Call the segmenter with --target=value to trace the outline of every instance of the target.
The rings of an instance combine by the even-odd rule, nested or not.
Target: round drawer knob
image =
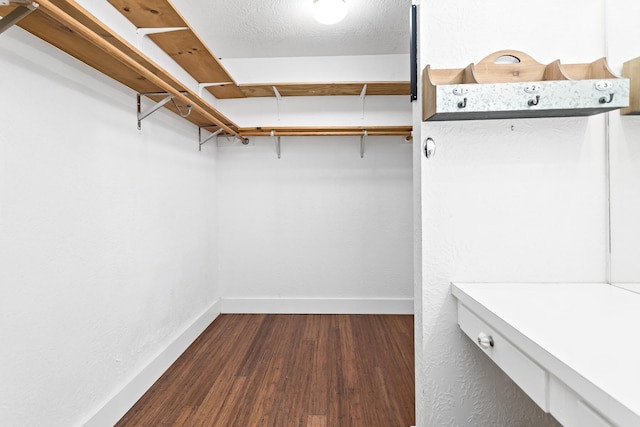
[[[484,348],[494,347],[494,341],[492,337],[486,334],[481,332],[478,336],[477,340],[479,345]]]

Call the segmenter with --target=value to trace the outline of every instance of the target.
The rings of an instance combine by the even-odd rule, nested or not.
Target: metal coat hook
[[[458,102],[457,106],[459,107],[457,108],[465,108],[467,105],[467,100],[466,96],[463,100],[463,101]]]
[[[172,97],[171,99],[178,112],[179,115],[184,118],[188,117],[191,113],[193,106],[193,104],[186,106],[187,110],[186,113],[182,113],[181,109],[178,105],[175,100],[176,99]]]
[[[535,101],[534,99],[530,99],[528,102],[528,105],[531,106],[535,106],[539,104],[540,96],[538,95],[536,95]]]
[[[602,97],[599,99],[599,103],[601,104],[610,103],[613,101],[614,97],[614,93],[610,93],[609,96],[608,101],[606,97]]]
[[[363,130],[363,134],[360,138],[360,157],[362,158],[364,157],[365,145],[366,139],[368,135],[367,129]]]

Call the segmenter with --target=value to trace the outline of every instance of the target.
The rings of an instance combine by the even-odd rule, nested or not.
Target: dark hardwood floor
[[[408,427],[414,424],[414,385],[413,316],[367,315],[237,315],[221,314],[119,422],[116,426],[316,427]]]

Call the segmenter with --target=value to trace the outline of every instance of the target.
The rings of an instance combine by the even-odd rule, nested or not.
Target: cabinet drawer
[[[550,375],[549,382],[549,408],[552,415],[566,427],[612,427],[612,424],[607,421],[595,410],[588,405],[573,391],[552,375]]]
[[[549,412],[547,394],[548,373],[535,363],[508,341],[499,333],[479,318],[463,305],[458,302],[458,323],[463,332],[480,348],[538,405],[546,412]],[[482,334],[491,337],[493,342],[493,346],[483,346],[479,344],[478,337]]]

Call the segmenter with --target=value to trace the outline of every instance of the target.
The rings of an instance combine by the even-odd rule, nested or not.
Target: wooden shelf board
[[[363,135],[365,129],[369,135],[398,135],[411,137],[412,126],[334,127],[264,127],[240,128],[171,75],[72,0],[42,0],[40,8],[19,22],[20,27],[139,93],[164,92],[165,85],[182,97],[176,102],[183,107],[187,100],[196,106],[187,119],[198,126],[206,127],[212,132],[221,127],[212,118],[241,136],[270,136],[272,129],[277,135],[316,136]],[[317,96],[321,93],[328,95],[360,95],[364,83],[292,83],[275,85],[283,96]],[[409,82],[367,82],[367,95],[388,94],[401,95],[409,94]],[[247,85],[244,89],[257,86],[262,90],[269,89],[270,94],[257,96],[273,96],[273,84]],[[7,14],[15,7],[9,6],[0,6],[0,17]],[[172,102],[164,107],[178,113]],[[161,0],[154,0],[148,4],[167,3]],[[164,96],[150,96],[155,101],[161,100]],[[170,25],[180,26],[181,22],[174,22]],[[232,82],[231,87],[241,90]],[[163,15],[162,9],[157,15]],[[79,25],[85,28],[82,32]]]
[[[207,90],[217,98],[225,99],[234,98],[245,98],[244,94],[237,86],[234,80],[215,58],[209,53],[207,48],[193,32],[188,30],[174,32],[154,34],[149,36],[152,40],[193,77],[200,83],[231,83],[221,86],[213,86],[207,87]]]
[[[42,2],[38,9],[19,22],[19,26],[88,65],[139,93],[164,92],[161,86],[150,81],[151,77],[157,77],[179,92],[185,92],[187,97],[204,110],[199,113],[196,108],[186,119],[199,126],[210,125],[214,122],[206,117],[208,114],[229,128],[235,130],[237,125],[201,99],[165,70],[153,62],[72,0],[51,0]],[[53,18],[54,14],[46,10],[49,3],[51,8],[57,8],[92,32],[93,40],[81,35],[72,29],[70,24],[59,19]],[[149,74],[138,72],[97,45],[100,38],[116,50],[145,69]],[[0,15],[10,12],[10,7],[0,7]],[[167,107],[175,110],[170,103]]]
[[[212,86],[207,88],[216,98],[245,98],[244,94],[221,63],[202,41],[172,4],[166,0],[143,0],[134,2],[130,0],[107,0],[138,28],[179,27],[186,27],[190,29],[185,30],[154,34],[148,35],[154,42],[200,83],[234,83],[226,86]]]
[[[114,61],[112,57],[106,54],[91,43],[68,29],[65,25],[49,17],[40,10],[36,10],[18,23],[19,26],[34,35],[60,49],[79,60],[113,78],[123,84],[139,92],[158,92],[163,90],[152,83],[120,62]],[[4,14],[4,8],[0,8],[0,14]]]
[[[364,82],[342,83],[270,83],[238,85],[222,64],[202,41],[180,13],[169,0],[107,0],[138,28],[173,27],[186,27],[190,29],[149,35],[152,40],[200,83],[231,83],[223,86],[214,86],[206,88],[219,99],[254,97],[275,97],[272,87],[276,86],[281,96],[331,96],[342,95],[347,96],[360,95],[364,84],[367,84],[367,95],[410,95],[410,82]]]
[[[244,127],[239,129],[239,133],[243,136],[271,136],[272,130],[275,136],[359,136],[363,135],[366,129],[368,136],[401,136],[410,137],[412,132],[412,125],[406,126],[373,126],[369,127],[363,126],[348,126],[344,127],[326,126],[300,126],[286,127],[278,126],[270,127],[266,126],[256,127]]]
[[[188,26],[184,18],[169,1],[165,0],[106,0],[131,20],[131,22],[139,28],[174,27],[184,27]]]
[[[365,84],[367,85],[366,95],[410,95],[410,82],[340,82],[338,83],[267,83],[244,85],[239,86],[247,97],[271,97],[275,96],[273,89],[274,85],[282,96],[359,96],[361,93]]]

